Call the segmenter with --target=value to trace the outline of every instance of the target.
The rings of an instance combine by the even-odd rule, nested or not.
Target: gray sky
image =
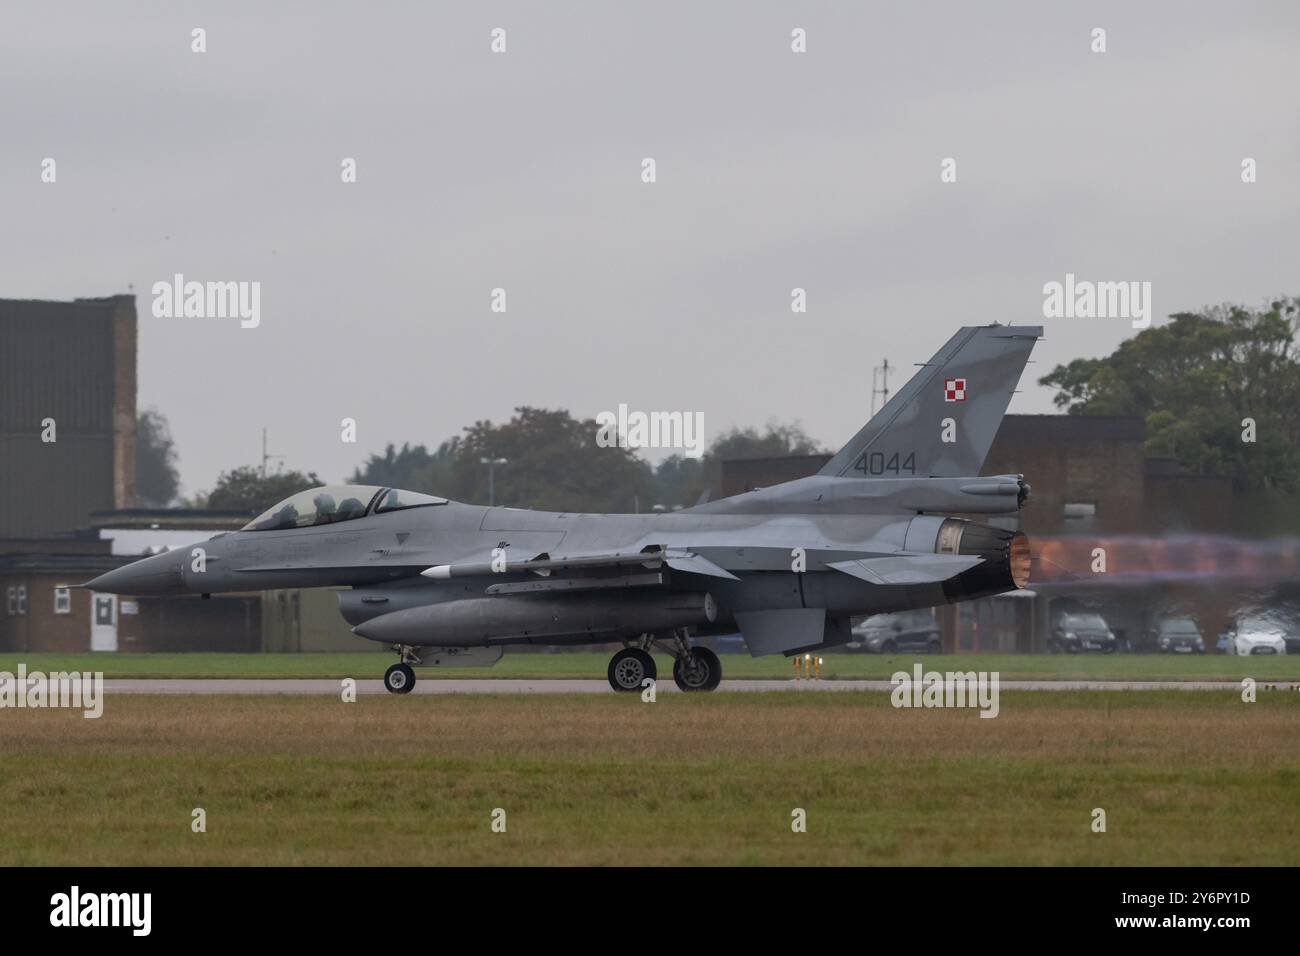
[[[1295,3],[654,3],[7,3],[1,7],[0,296],[59,299],[136,290],[140,320],[140,401],[167,414],[179,447],[185,491],[211,487],[218,471],[258,460],[262,425],[288,465],[338,480],[387,441],[436,444],[476,419],[506,420],[516,404],[566,408],[583,417],[616,408],[703,411],[707,438],[730,426],[798,419],[819,440],[838,448],[869,416],[872,367],[886,356],[907,375],[963,323],[1042,322],[1047,330],[1011,411],[1050,412],[1050,393],[1032,382],[1059,361],[1108,352],[1134,331],[1126,319],[1042,319],[1043,284],[1072,272],[1084,279],[1151,281],[1156,314],[1300,291],[1300,87],[1295,78],[1300,9]],[[150,286],[178,272],[195,279],[261,282],[261,327],[241,330],[236,319],[152,318]],[[807,288],[808,314],[790,313],[791,288]],[[358,420],[358,444],[340,442],[341,418]],[[507,29],[507,54],[489,52],[491,28]],[[508,313],[489,312],[490,291],[507,288]],[[340,183],[342,158],[358,160],[358,183]],[[190,53],[191,28],[207,29],[207,53]],[[1241,183],[1242,157],[1256,158],[1259,182]],[[940,183],[942,158],[957,159],[958,182]],[[1093,27],[1107,29],[1107,53],[1089,52]],[[808,53],[790,52],[792,28],[807,30]],[[656,159],[658,182],[640,182],[641,158]],[[57,184],[39,181],[44,157],[57,160]]]

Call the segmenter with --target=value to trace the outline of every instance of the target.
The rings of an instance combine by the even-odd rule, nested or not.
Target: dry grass
[[[1297,864],[1300,854],[1300,694],[1266,693],[1249,706],[1232,694],[1173,692],[1004,694],[998,719],[979,719],[973,711],[894,711],[883,693],[663,696],[656,704],[606,696],[364,697],[354,704],[313,697],[110,697],[100,721],[61,711],[0,711],[1,801],[0,864],[471,863],[651,864],[668,863],[888,863]],[[508,833],[494,835],[488,825],[495,806],[508,811]],[[1090,832],[1092,808],[1107,809],[1108,833]],[[190,833],[193,807],[207,810],[208,833]],[[793,807],[808,811],[808,833],[790,832]]]

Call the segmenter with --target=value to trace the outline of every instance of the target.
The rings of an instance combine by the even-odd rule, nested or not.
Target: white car
[[[1265,655],[1269,654],[1286,655],[1286,644],[1283,632],[1278,627],[1243,625],[1235,632],[1228,635],[1227,654],[1244,656],[1259,654]]]

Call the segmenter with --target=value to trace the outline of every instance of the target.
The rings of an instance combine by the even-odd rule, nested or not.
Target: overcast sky
[[[135,291],[140,318],[139,403],[165,412],[178,443],[185,491],[211,487],[218,471],[258,460],[263,425],[287,464],[335,481],[389,441],[436,444],[476,419],[505,420],[517,404],[567,408],[581,417],[618,408],[703,411],[707,438],[730,426],[798,419],[815,438],[837,449],[869,417],[872,370],[885,357],[903,370],[893,389],[961,325],[1013,321],[1047,326],[1011,411],[1050,412],[1050,393],[1033,382],[1059,361],[1107,353],[1134,331],[1126,319],[1042,319],[1043,285],[1073,272],[1082,279],[1151,281],[1156,317],[1227,300],[1253,305],[1300,289],[1299,5],[1278,3],[410,3],[6,3],[0,6],[0,263],[0,297],[60,299]],[[242,330],[237,319],[153,318],[151,285],[178,272],[193,280],[261,282],[261,326]],[[808,313],[791,314],[792,288],[807,289]],[[344,416],[358,420],[356,445],[339,440]],[[507,313],[490,312],[492,288],[507,289]],[[1242,158],[1257,160],[1258,183],[1241,183]],[[957,159],[957,183],[939,181],[944,157]],[[340,182],[343,158],[357,159],[357,183]],[[206,29],[207,53],[191,53],[192,28]],[[807,53],[791,53],[793,28],[807,30]],[[642,158],[656,159],[657,183],[641,182]],[[490,52],[494,27],[506,29],[507,53]],[[1090,52],[1094,27],[1106,29],[1107,53]],[[57,182],[40,182],[44,158],[57,160]]]

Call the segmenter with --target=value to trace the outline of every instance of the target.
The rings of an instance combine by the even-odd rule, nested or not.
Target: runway
[[[341,695],[343,681],[327,679],[107,679],[104,684],[105,694],[247,695]],[[532,679],[418,678],[412,694],[435,695],[468,694],[614,694],[607,681],[595,679]],[[999,682],[1000,691],[1137,691],[1164,690],[1240,692],[1241,684],[1236,681],[1158,681],[1008,680]],[[723,680],[717,692],[781,692],[804,693],[859,691],[890,692],[894,687],[888,680]],[[379,678],[357,680],[355,689],[359,695],[388,694]],[[1300,689],[1300,683],[1258,681],[1258,688]],[[655,690],[659,693],[681,693],[671,680],[660,680]]]

